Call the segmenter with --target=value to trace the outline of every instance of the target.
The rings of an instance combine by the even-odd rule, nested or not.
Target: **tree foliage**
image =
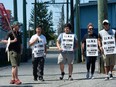
[[[37,3],[36,6],[36,13],[37,11],[36,18],[36,24],[38,25],[42,25],[43,33],[46,37],[47,39],[47,41],[52,40],[53,40],[55,36],[54,35],[55,32],[52,27],[53,26],[52,17],[53,13],[52,15],[52,11],[48,11],[48,7],[47,9],[48,6],[45,4],[41,3]],[[31,12],[30,19],[30,21],[34,23],[34,14],[35,12],[34,7]],[[34,30],[34,25],[33,28]]]

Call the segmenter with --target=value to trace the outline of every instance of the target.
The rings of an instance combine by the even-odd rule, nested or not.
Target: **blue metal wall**
[[[97,35],[98,31],[98,17],[97,4],[91,4],[87,5],[82,5],[80,8],[80,20],[81,34],[81,40],[86,32],[87,34],[87,27],[88,23],[91,23],[89,22],[93,23],[94,27],[94,31]],[[116,30],[116,3],[112,4],[114,3],[110,3],[109,5],[108,3],[108,20],[110,21],[111,27],[111,28],[115,28]],[[75,13],[74,20],[74,30],[76,33],[76,15]]]

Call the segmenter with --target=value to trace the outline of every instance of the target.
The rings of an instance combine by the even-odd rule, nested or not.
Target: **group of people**
[[[86,78],[92,78],[92,79],[94,78],[95,64],[97,57],[99,57],[99,53],[101,55],[103,59],[105,72],[106,76],[105,80],[112,79],[113,79],[113,77],[112,73],[115,63],[115,59],[116,49],[115,51],[116,47],[115,49],[116,45],[115,47],[116,32],[115,30],[110,28],[110,24],[108,20],[104,19],[106,20],[103,20],[102,25],[103,25],[103,29],[99,31],[98,35],[97,35],[92,31],[94,31],[94,27],[93,27],[92,23],[89,23],[87,27],[88,28],[88,32],[84,37],[82,41],[82,55],[85,55],[86,59],[85,58],[86,62],[86,66],[87,70]],[[93,40],[95,40],[95,39],[98,41],[93,43]],[[91,45],[86,44],[90,42],[87,41],[90,41],[91,43]],[[90,67],[91,69],[91,77],[90,74]],[[88,50],[92,50],[90,51],[88,53]],[[90,55],[89,55],[90,53],[94,53]],[[93,49],[94,47],[94,51]],[[97,45],[98,43],[98,46]],[[97,49],[98,48],[98,51]]]
[[[111,29],[110,26],[109,22],[108,20],[104,20],[103,23],[103,28],[99,33],[98,35],[94,33],[94,27],[92,23],[89,23],[87,27],[87,35],[86,33],[82,41],[82,55],[84,55],[85,56],[87,73],[86,76],[87,79],[91,78],[94,79],[95,63],[99,53],[103,56],[105,69],[106,76],[105,80],[111,79],[113,78],[112,71],[115,64],[115,58],[114,60],[115,52],[115,42],[116,34],[115,30]],[[75,52],[78,47],[78,40],[75,34],[74,35],[71,31],[72,28],[70,23],[68,23],[64,25],[64,32],[59,35],[56,42],[58,50],[60,51],[60,53],[58,57],[58,63],[60,66],[61,75],[59,79],[62,80],[63,80],[65,73],[64,69],[64,65],[67,61],[68,65],[68,78],[69,80],[73,80],[72,76],[73,70],[73,65],[75,56]],[[33,73],[34,81],[41,80],[39,81],[44,81],[43,74],[44,76],[44,66],[45,58],[47,51],[46,46],[47,42],[46,38],[42,33],[42,26],[40,25],[36,27],[36,34],[35,34],[30,38],[29,45],[32,49],[32,55]],[[6,43],[7,45],[9,36],[11,40],[10,41],[9,49],[10,59],[12,67],[12,78],[10,82],[10,84],[18,84],[16,85],[23,83],[19,80],[18,75],[18,67],[20,63],[20,55],[22,51],[22,45],[21,47],[22,42],[21,33],[19,32],[20,24],[17,20],[13,23],[12,30],[14,32],[9,31],[5,40],[1,40],[1,42]],[[91,69],[91,76],[90,73],[90,67]]]

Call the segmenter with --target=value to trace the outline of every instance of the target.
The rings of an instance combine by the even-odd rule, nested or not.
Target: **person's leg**
[[[17,64],[15,68],[16,68],[15,71],[16,72],[15,75],[16,75],[15,79],[18,80],[19,80],[18,75],[18,67],[20,64],[21,55],[18,53],[16,53],[17,57],[16,58],[16,62]]]
[[[110,66],[105,66],[105,74],[108,75],[110,68]]]
[[[72,76],[73,68],[73,64],[68,64],[69,76]]]
[[[58,57],[58,63],[60,67],[61,75],[60,80],[62,80],[63,79],[65,74],[64,69],[64,64],[66,60],[65,56],[67,56],[63,53],[61,53]]]
[[[74,52],[70,53],[67,53],[67,57],[66,55],[67,59],[68,65],[68,71],[69,75],[68,79],[71,80],[73,80],[72,75],[73,69],[74,57]]]
[[[18,58],[18,54],[14,51],[11,51],[9,52],[10,56],[10,60],[12,67],[12,81],[11,79],[10,84],[21,84],[21,83],[18,77],[18,64],[20,63],[17,62]]]
[[[68,80],[69,78],[69,80],[73,80],[72,76],[73,68],[73,64],[68,64],[69,76]]]
[[[115,63],[115,55],[114,54],[109,57],[111,57],[110,60],[110,72],[109,70],[110,79],[113,79],[113,74],[112,73]]]
[[[92,57],[94,58],[91,58],[91,75],[93,75],[95,71],[95,67],[96,57]]]
[[[95,67],[96,57],[92,57],[91,60],[91,78],[94,78]]]
[[[44,81],[43,77],[44,73],[44,65],[45,59],[43,57],[39,57],[41,58],[37,58],[39,59],[38,62],[37,70],[38,72],[37,73],[39,77],[39,80]]]
[[[111,65],[110,68],[111,73],[112,73],[114,66],[115,65]]]
[[[60,71],[63,72],[64,72],[64,64],[62,63],[60,63]]]
[[[19,80],[18,75],[18,66],[17,66],[14,68],[15,80]]]
[[[109,74],[110,79],[113,79],[113,74],[112,73],[114,66],[115,65],[111,65],[110,67]]]
[[[37,58],[35,58],[32,60],[33,68],[33,72],[34,80],[37,81],[37,76],[38,78],[37,74],[37,70],[38,62]]]
[[[12,67],[12,80],[15,80],[15,75],[14,70],[15,72],[15,67]]]
[[[86,66],[87,72],[86,77],[88,80],[89,76],[90,66],[90,58],[88,57],[86,57]]]
[[[60,80],[62,80],[63,79],[65,74],[64,69],[64,64],[62,63],[60,63],[60,67],[61,75]]]
[[[108,74],[110,69],[109,65],[110,67],[109,61],[110,63],[109,56],[107,55],[103,55],[104,65],[105,73],[106,75],[105,80],[108,80],[109,78]]]

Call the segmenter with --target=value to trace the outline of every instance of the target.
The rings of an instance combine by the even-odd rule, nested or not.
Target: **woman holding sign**
[[[93,23],[89,23],[87,27],[88,31],[87,35],[86,33],[82,41],[82,55],[85,55],[86,59],[86,65],[87,71],[86,78],[89,79],[89,78],[93,79],[94,77],[95,66],[96,58],[98,55],[98,51],[97,38],[98,36],[94,33],[93,32],[93,28],[94,28],[92,24]],[[91,77],[90,74],[90,67],[91,69]]]
[[[114,29],[110,29],[110,25],[108,20],[104,20],[103,23],[103,30],[99,31],[99,35],[98,39],[99,45],[100,50],[103,56],[104,61],[104,65],[106,76],[105,80],[113,79],[112,71],[115,64],[115,60],[116,48],[115,43],[116,35],[116,31]]]
[[[69,24],[65,24],[64,29],[64,33],[61,33],[57,39],[57,46],[60,52],[59,56],[58,57],[58,64],[60,64],[61,75],[60,80],[62,80],[65,74],[64,69],[64,65],[66,61],[68,64],[69,77],[68,78],[69,80],[73,80],[72,75],[73,67],[74,57],[74,53],[75,49],[73,48],[77,48],[77,39],[76,35],[71,33],[71,24],[67,23]]]

